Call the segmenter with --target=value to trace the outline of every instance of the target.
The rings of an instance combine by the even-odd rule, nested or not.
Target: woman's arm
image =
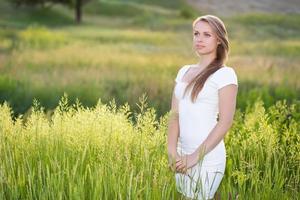
[[[178,107],[178,101],[175,96],[174,91],[173,92],[172,97],[170,114],[169,119],[168,128],[168,132],[167,145],[168,149],[169,163],[172,168],[172,165],[175,169],[175,161],[179,160],[179,156],[177,152],[177,144],[179,133],[179,121],[178,116],[179,118]]]
[[[224,87],[219,90],[219,120],[215,127],[212,130],[208,136],[204,141],[197,149],[193,154],[187,155],[185,159],[183,160],[183,164],[179,163],[176,166],[176,170],[180,172],[181,171],[185,171],[189,168],[195,165],[199,160],[199,159],[203,158],[205,154],[209,153],[224,137],[231,126],[233,121],[236,105],[236,99],[238,88],[235,84],[231,84]]]
[[[232,125],[235,111],[236,107],[236,99],[238,88],[236,85],[232,84],[219,89],[219,120],[217,124],[205,140],[197,150],[200,151],[201,149],[206,151],[204,151],[205,154],[209,153],[212,149],[214,149],[217,144],[222,140]]]

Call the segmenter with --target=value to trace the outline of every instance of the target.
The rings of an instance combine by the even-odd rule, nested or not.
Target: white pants
[[[213,199],[216,192],[224,175],[226,161],[222,162],[223,163],[212,165],[206,165],[200,162],[193,167],[187,170],[187,174],[177,173],[175,175],[176,182],[176,186],[177,190],[185,196],[193,199],[202,200]]]

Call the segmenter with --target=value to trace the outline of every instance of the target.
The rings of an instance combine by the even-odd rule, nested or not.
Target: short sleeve
[[[217,85],[217,89],[220,89],[227,85],[234,84],[238,86],[238,81],[237,76],[233,68],[229,67],[223,67],[223,68],[217,71],[214,77],[214,79]]]
[[[181,81],[182,77],[187,69],[188,69],[188,66],[184,65],[186,66],[181,67],[179,70],[175,79],[176,84],[177,83]]]

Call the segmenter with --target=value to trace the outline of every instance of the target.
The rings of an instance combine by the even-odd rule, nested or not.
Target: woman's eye
[[[200,34],[197,32],[194,33],[195,37],[196,36]]]
[[[206,37],[210,37],[210,34],[205,34]]]

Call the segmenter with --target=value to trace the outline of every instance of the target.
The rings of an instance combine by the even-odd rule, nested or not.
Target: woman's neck
[[[216,56],[212,54],[207,54],[209,55],[203,55],[200,57],[200,61],[197,63],[197,67],[201,68],[205,68],[214,60]]]

